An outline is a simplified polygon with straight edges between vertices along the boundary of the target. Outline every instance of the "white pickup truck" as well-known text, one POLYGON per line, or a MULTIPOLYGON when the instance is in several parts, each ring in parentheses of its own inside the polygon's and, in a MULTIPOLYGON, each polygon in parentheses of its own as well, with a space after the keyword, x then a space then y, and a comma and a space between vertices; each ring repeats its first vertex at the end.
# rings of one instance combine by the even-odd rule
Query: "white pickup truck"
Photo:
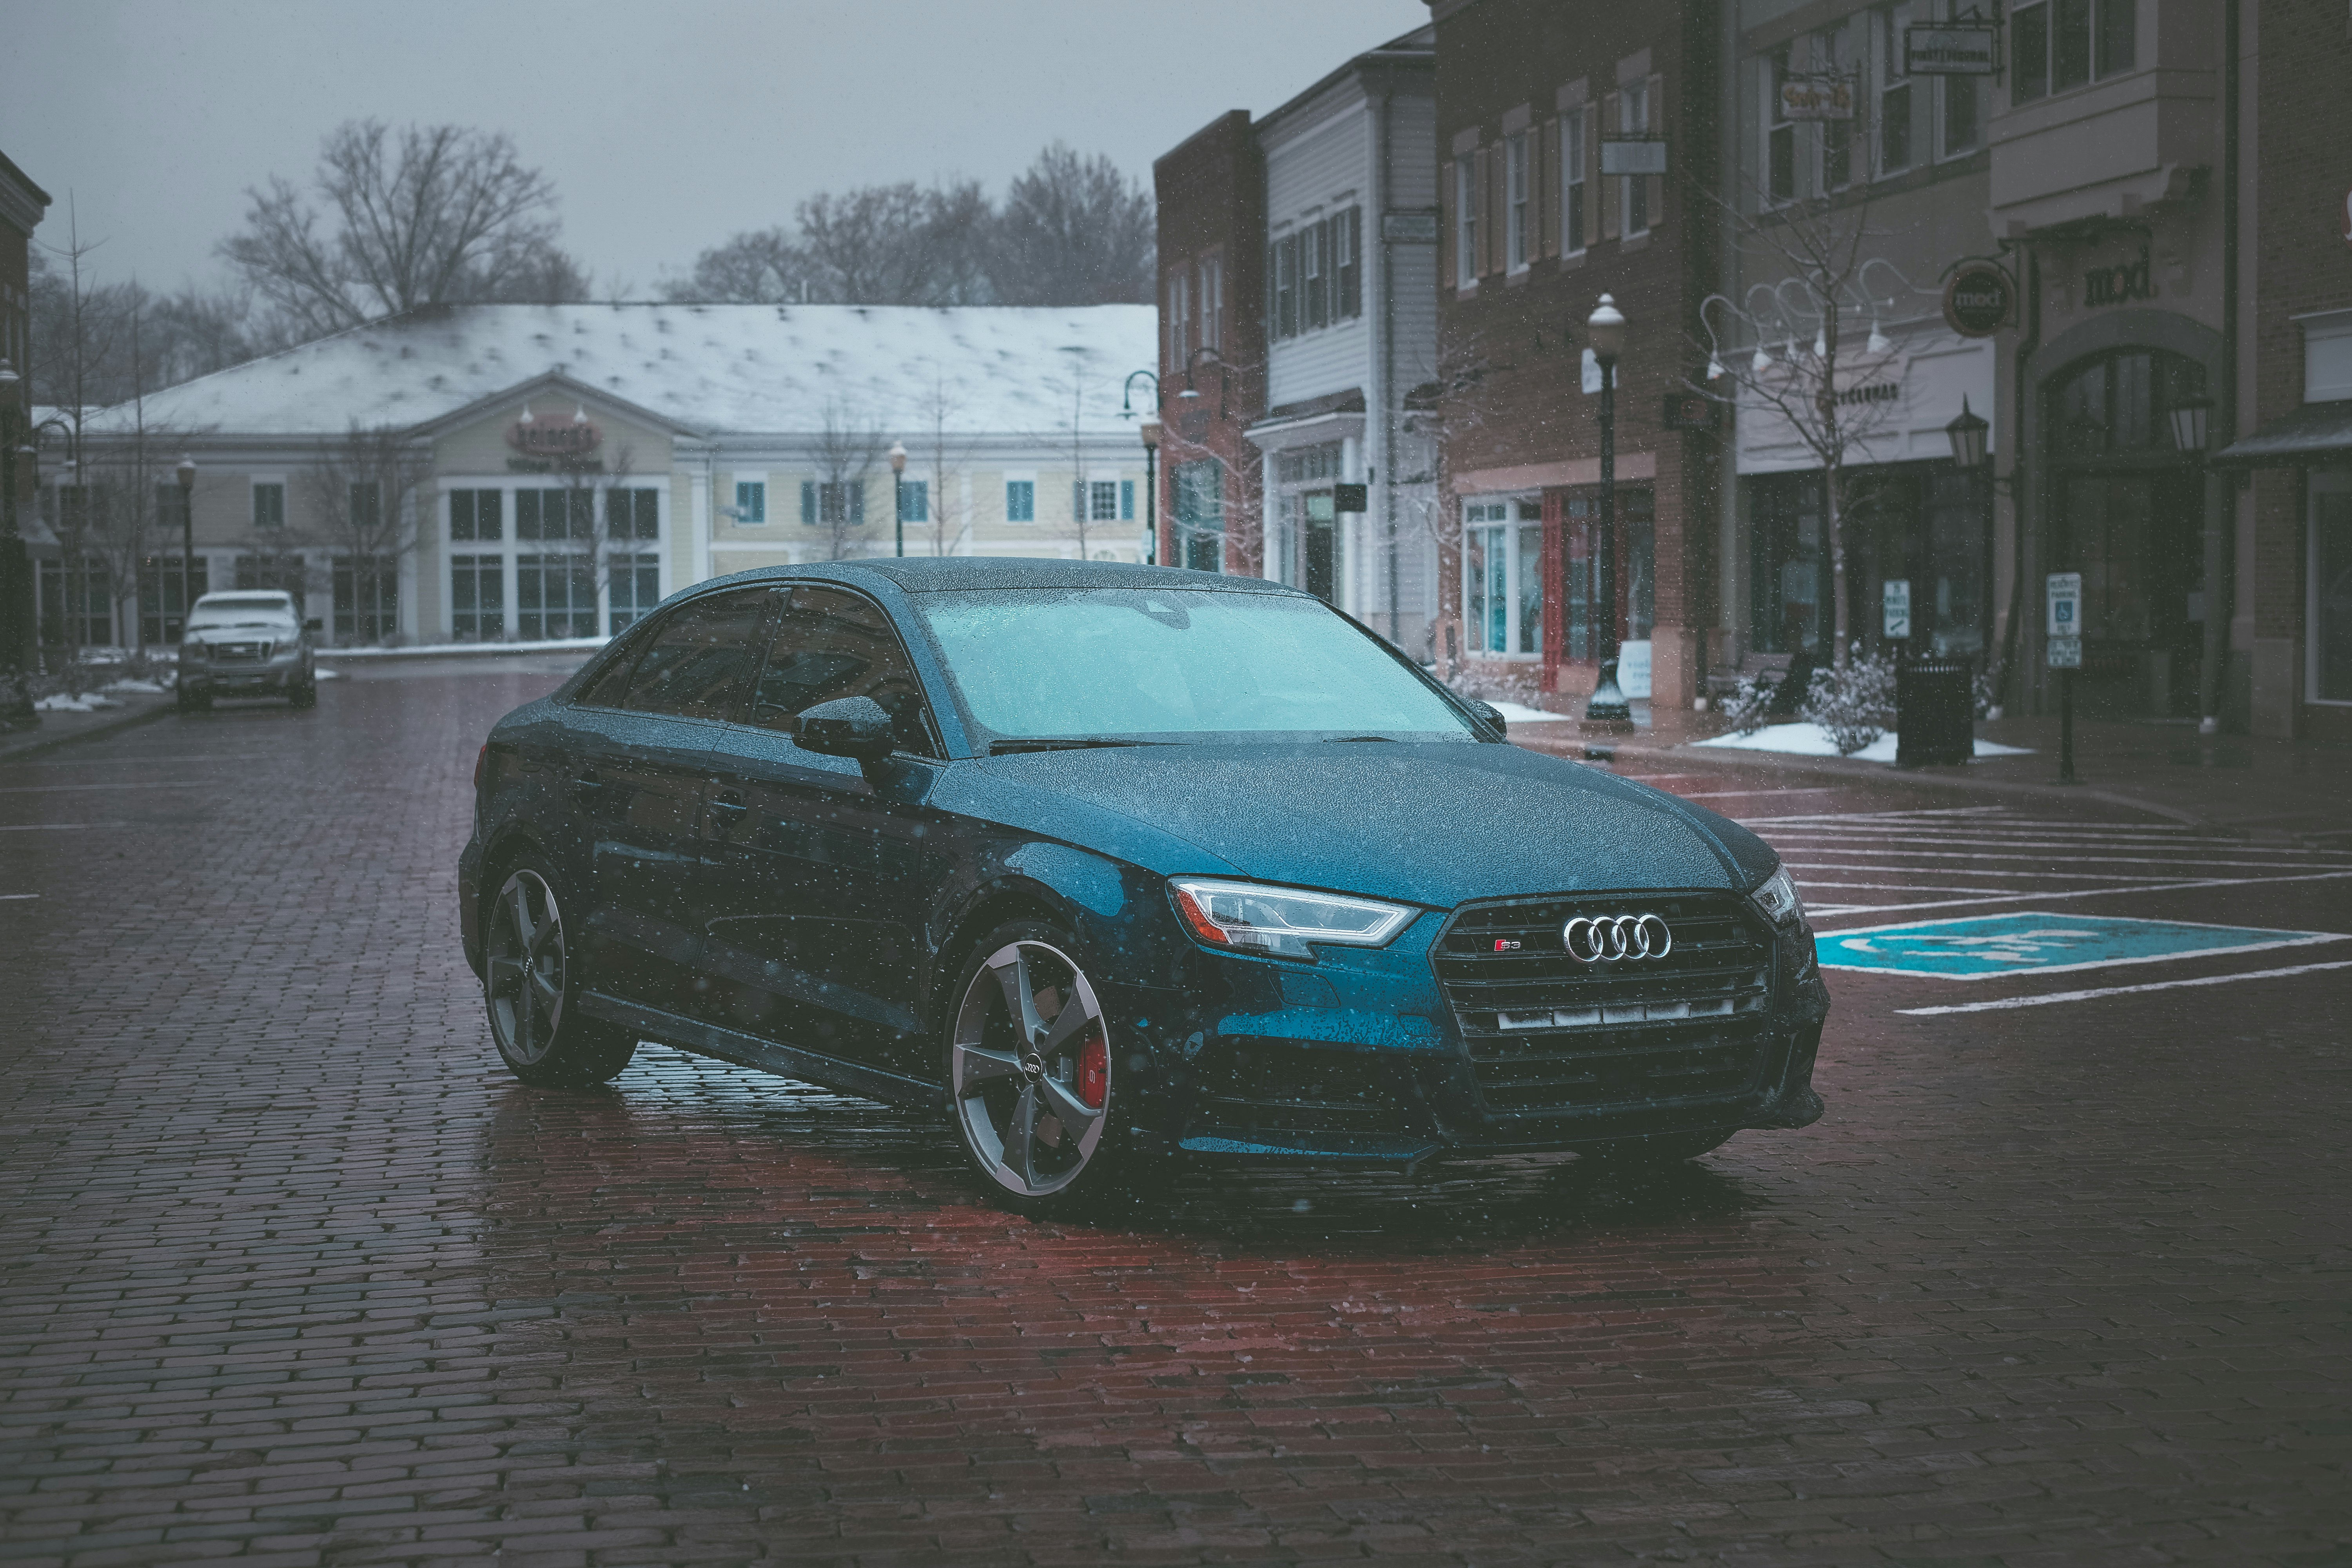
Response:
POLYGON ((202 595, 191 608, 179 655, 177 705, 182 712, 209 708, 215 697, 280 696, 300 709, 316 702, 314 646, 310 634, 323 627, 320 619, 304 620, 291 594, 282 591, 243 591, 202 595))

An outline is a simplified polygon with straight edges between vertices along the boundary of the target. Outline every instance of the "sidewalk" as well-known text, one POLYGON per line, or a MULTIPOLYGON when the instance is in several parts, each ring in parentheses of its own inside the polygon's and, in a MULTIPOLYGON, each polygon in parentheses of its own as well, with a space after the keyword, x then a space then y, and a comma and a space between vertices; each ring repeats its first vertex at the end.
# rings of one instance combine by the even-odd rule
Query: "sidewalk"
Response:
POLYGON ((0 733, 0 762, 17 761, 69 744, 148 722, 172 710, 175 702, 172 693, 109 693, 122 706, 89 712, 43 711, 39 727, 27 731, 0 733))
POLYGON ((2013 717, 1977 724, 1979 739, 2030 749, 2032 754, 1979 759, 1965 765, 1902 769, 1890 764, 1705 747, 1691 743, 1722 732, 1713 714, 1664 712, 1630 737, 1586 737, 1572 721, 1514 723, 1511 739, 1533 750, 1613 763, 1621 771, 1646 773, 1704 767, 2038 799, 2053 804, 2092 799, 2139 809, 2175 822, 2257 837, 2352 842, 2352 750, 2234 735, 2199 737, 2193 724, 2133 723, 2078 720, 2075 725, 2075 785, 2059 784, 2059 722, 2055 716, 2013 717))

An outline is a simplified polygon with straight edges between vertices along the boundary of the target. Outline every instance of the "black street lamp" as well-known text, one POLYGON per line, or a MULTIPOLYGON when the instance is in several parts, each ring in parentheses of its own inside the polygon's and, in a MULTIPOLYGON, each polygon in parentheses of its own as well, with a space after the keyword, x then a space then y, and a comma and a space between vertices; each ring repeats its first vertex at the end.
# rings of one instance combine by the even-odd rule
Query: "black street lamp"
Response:
POLYGON ((18 490, 16 462, 22 418, 19 406, 21 378, 7 359, 0 358, 0 672, 18 668, 30 639, 32 594, 18 589, 19 582, 29 591, 30 567, 18 530, 18 490))
POLYGON ((1984 418, 1974 415, 1964 394, 1962 413, 1948 424, 1946 428, 1955 466, 1964 473, 1973 474, 1980 468, 1985 459, 1990 425, 1984 418))
POLYGON ((896 521, 896 554, 902 559, 905 555, 904 531, 903 474, 908 454, 901 442, 895 441, 887 454, 893 475, 894 497, 894 515, 896 521))
POLYGON ((194 602, 193 546, 193 490, 198 468, 192 456, 184 455, 175 468, 182 499, 184 544, 182 594, 182 633, 184 639, 188 616, 194 602))
POLYGON ((1156 485, 1156 453, 1161 432, 1160 423, 1156 416, 1143 421, 1139 428, 1146 457, 1147 479, 1146 489, 1146 525, 1142 560, 1144 564, 1157 564, 1156 485))
POLYGON ((1603 293, 1586 324, 1589 343, 1601 374, 1598 415, 1601 440, 1599 552, 1594 616, 1598 636, 1599 677, 1584 715, 1586 724, 1619 729, 1632 725, 1631 707, 1619 687, 1618 671, 1620 652, 1616 609, 1614 431, 1614 371, 1624 343, 1626 323, 1610 294, 1603 293))

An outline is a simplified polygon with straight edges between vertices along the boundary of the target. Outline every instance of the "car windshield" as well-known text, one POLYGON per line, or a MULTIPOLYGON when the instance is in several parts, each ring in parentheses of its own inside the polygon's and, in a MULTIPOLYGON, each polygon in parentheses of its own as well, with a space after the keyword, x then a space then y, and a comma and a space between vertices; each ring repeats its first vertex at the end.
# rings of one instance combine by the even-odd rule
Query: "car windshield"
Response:
POLYGON ((1285 739, 1476 741, 1471 723, 1410 668, 1322 603, 1300 596, 1234 590, 1034 589, 950 593, 915 596, 963 704, 992 750, 1020 750, 1024 742, 1126 743, 1285 739))
POLYGON ((254 598, 202 601, 192 609, 188 624, 189 631, 260 627, 284 627, 293 625, 293 612, 284 601, 272 598, 254 598))

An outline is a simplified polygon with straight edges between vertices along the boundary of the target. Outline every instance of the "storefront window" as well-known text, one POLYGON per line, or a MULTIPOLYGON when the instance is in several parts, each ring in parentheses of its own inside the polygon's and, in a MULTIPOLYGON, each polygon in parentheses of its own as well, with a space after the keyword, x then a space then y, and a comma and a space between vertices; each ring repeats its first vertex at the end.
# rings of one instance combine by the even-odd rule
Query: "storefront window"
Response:
POLYGON ((459 554, 451 556, 451 627, 453 636, 460 641, 502 641, 505 637, 504 599, 504 570, 501 557, 495 555, 459 554))
POLYGON ((2310 608, 2311 668, 2310 695, 2314 700, 2352 703, 2352 489, 2319 490, 2312 495, 2310 608))
POLYGON ((595 576, 586 552, 567 552, 560 553, 520 555, 515 558, 519 637, 525 641, 588 637, 595 635, 595 576))
POLYGON ((1217 461, 1206 459, 1177 465, 1173 478, 1174 505, 1179 560, 1185 569, 1213 573, 1223 571, 1223 532, 1222 470, 1217 461))
MULTIPOLYGON (((1654 494, 1649 489, 1621 489, 1616 496, 1616 562, 1620 642, 1647 644, 1651 635, 1654 607, 1654 494)), ((1570 497, 1564 504, 1568 623, 1568 659, 1591 662, 1599 657, 1592 607, 1597 592, 1600 508, 1598 496, 1590 492, 1570 497)))
POLYGON ((1276 458, 1276 500, 1274 574, 1278 580, 1333 603, 1336 597, 1339 552, 1332 485, 1342 478, 1343 446, 1337 441, 1282 452, 1276 458))
POLYGON ((333 630, 337 642, 383 643, 398 633, 397 561, 389 555, 338 556, 332 563, 333 630))
POLYGON ((1825 614, 1832 602, 1831 566, 1826 544, 1822 479, 1819 472, 1759 476, 1748 481, 1751 508, 1751 647, 1756 652, 1788 655, 1802 652, 1822 656, 1827 653, 1825 614))
POLYGON ((1464 576, 1465 625, 1470 651, 1492 655, 1534 656, 1540 651, 1543 591, 1541 505, 1536 499, 1466 503, 1465 511, 1464 576))
POLYGON ((144 557, 141 563, 140 584, 142 641, 148 645, 162 645, 177 641, 183 631, 184 606, 207 592, 208 563, 202 557, 194 561, 194 595, 184 594, 182 580, 184 559, 178 555, 144 557))

